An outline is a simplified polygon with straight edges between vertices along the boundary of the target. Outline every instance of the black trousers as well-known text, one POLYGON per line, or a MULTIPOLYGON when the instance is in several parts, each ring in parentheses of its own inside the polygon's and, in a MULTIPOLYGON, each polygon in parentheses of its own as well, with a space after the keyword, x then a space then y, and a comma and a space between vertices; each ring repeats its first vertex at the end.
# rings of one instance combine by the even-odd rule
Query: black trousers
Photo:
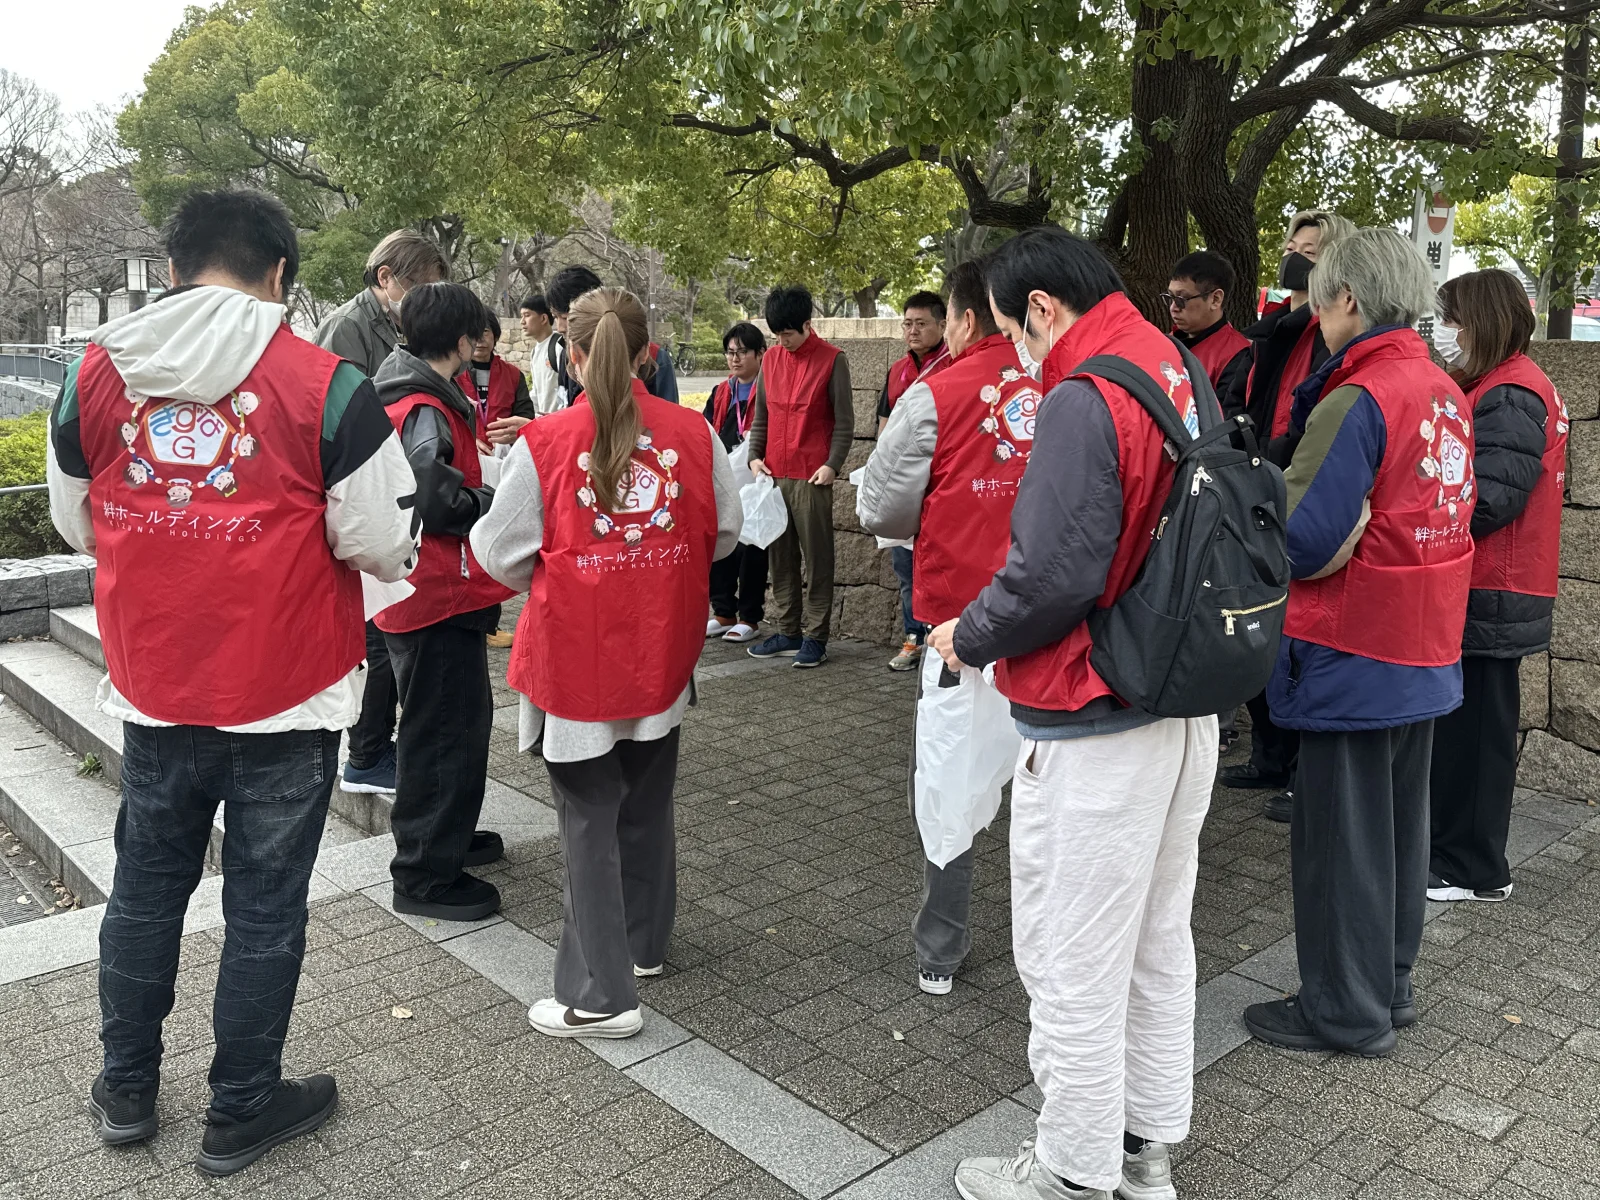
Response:
POLYGON ((354 767, 363 769, 375 766, 388 751, 395 731, 397 695, 396 683, 384 634, 372 621, 366 623, 366 651, 368 668, 360 718, 349 730, 349 760, 354 767))
POLYGON ((397 890, 416 899, 434 899, 459 877, 484 797, 493 708, 484 632, 440 622, 408 633, 386 634, 401 706, 398 733, 397 792, 390 820, 397 850, 390 869, 397 890))
POLYGON ((1314 1031, 1336 1047, 1355 1050, 1391 1028, 1391 1008, 1414 1002, 1411 975, 1422 937, 1428 862, 1428 781, 1433 735, 1432 720, 1388 729, 1334 733, 1306 731, 1301 738, 1291 833, 1291 864, 1297 951, 1301 981, 1299 1002, 1314 1031))
POLYGON ((554 965, 554 994, 559 1003, 585 1011, 613 1015, 639 1006, 633 966, 654 967, 663 963, 675 919, 676 869, 673 795, 678 761, 680 730, 675 727, 666 737, 648 741, 620 740, 603 756, 572 762, 546 762, 557 809, 565 874, 564 921, 554 965))
POLYGON ((1478 890, 1502 889, 1511 882, 1506 850, 1515 783, 1520 702, 1519 659, 1463 657, 1463 706, 1435 722, 1430 788, 1432 843, 1431 866, 1433 873, 1455 886, 1478 890))
POLYGON ((753 626, 759 625, 764 615, 764 601, 767 584, 767 548, 739 543, 731 554, 712 563, 710 579, 710 595, 712 610, 716 616, 730 619, 735 618, 753 626))
POLYGON ((1299 731, 1278 726, 1272 720, 1265 691, 1248 701, 1246 706, 1252 721, 1252 739, 1251 762, 1261 774, 1286 778, 1292 776, 1301 738, 1299 731))

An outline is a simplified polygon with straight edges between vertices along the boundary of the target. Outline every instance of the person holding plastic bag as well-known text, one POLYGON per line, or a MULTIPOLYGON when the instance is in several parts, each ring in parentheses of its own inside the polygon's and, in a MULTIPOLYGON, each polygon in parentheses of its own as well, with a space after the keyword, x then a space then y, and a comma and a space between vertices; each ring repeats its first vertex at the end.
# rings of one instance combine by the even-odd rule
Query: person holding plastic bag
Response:
MULTIPOLYGON (((756 325, 741 321, 729 328, 722 337, 730 376, 712 390, 703 412, 729 453, 736 480, 748 477, 748 434, 754 416, 756 388, 767 341, 756 325)), ((732 553, 712 564, 710 587, 712 614, 707 623, 705 636, 739 644, 755 640, 763 616, 767 576, 767 554, 765 546, 740 542, 732 553)))
POLYGON ((676 913, 676 875, 673 804, 681 720, 693 696, 692 674, 703 643, 695 622, 707 611, 711 562, 734 549, 742 522, 738 491, 725 449, 705 420, 687 409, 652 396, 631 369, 648 354, 646 312, 632 292, 598 288, 574 300, 569 315, 570 360, 585 389, 574 406, 524 426, 508 457, 494 507, 473 529, 473 549, 489 572, 508 587, 530 591, 516 633, 507 680, 522 695, 518 745, 528 751, 539 739, 557 807, 565 875, 564 924, 555 959, 553 993, 528 1011, 534 1029, 553 1037, 629 1037, 643 1028, 636 979, 661 973, 676 913))
MULTIPOLYGON (((931 627, 958 616, 1006 561, 1012 507, 1029 455, 1040 394, 1020 363, 1015 347, 995 326, 980 262, 960 264, 949 277, 947 340, 954 359, 945 370, 916 382, 901 395, 865 468, 857 496, 857 515, 866 531, 893 538, 917 537, 917 565, 912 594, 912 615, 931 627)), ((968 950, 975 833, 992 822, 1021 744, 1007 701, 994 689, 992 672, 965 668, 956 677, 935 654, 921 660, 912 771, 912 802, 926 856, 923 901, 912 925, 922 991, 946 995, 968 950)))

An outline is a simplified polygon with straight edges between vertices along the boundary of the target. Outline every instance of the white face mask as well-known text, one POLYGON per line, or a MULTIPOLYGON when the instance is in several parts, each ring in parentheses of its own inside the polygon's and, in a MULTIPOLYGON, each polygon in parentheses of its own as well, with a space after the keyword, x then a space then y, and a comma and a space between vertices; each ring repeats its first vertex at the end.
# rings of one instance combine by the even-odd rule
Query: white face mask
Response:
POLYGON ((1441 319, 1435 318, 1432 329, 1432 343, 1446 364, 1454 367, 1465 359, 1465 353, 1459 343, 1459 329, 1446 325, 1441 319))
POLYGON ((1013 342, 1013 345, 1023 369, 1030 377, 1037 381, 1042 377, 1042 364, 1033 358, 1026 345, 1026 336, 1013 342))

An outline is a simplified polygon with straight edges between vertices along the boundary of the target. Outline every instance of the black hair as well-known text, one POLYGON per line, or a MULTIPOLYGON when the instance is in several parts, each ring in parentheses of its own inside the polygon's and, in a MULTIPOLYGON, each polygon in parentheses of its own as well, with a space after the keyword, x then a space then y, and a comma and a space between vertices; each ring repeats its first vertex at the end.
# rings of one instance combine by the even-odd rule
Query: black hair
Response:
POLYGON ((548 283, 544 297, 553 313, 564 315, 570 311, 571 305, 579 296, 603 286, 602 281, 590 268, 579 265, 562 268, 548 283))
POLYGON ((462 336, 475 341, 487 326, 490 315, 482 302, 470 289, 461 284, 438 282, 415 287, 408 291, 400 306, 400 323, 408 351, 419 358, 428 359, 444 358, 455 352, 462 336))
POLYGON ((181 282, 187 283, 206 270, 220 270, 242 282, 255 283, 271 276, 281 259, 284 263, 282 282, 285 299, 297 276, 299 257, 296 229, 285 205, 274 197, 253 189, 221 189, 187 194, 162 229, 163 241, 181 282))
POLYGON ((766 348, 766 340, 759 328, 747 321, 741 321, 728 328, 722 336, 722 346, 726 352, 730 341, 737 342, 742 348, 762 353, 766 348))
POLYGON ((497 343, 502 335, 502 326, 497 316, 489 306, 484 305, 485 320, 481 331, 490 331, 497 343))
POLYGON ((902 313, 915 309, 920 309, 928 311, 939 321, 945 321, 947 314, 945 300, 932 291, 921 290, 914 293, 907 298, 902 306, 902 313))
POLYGON ((1209 250, 1199 250, 1186 255, 1178 260, 1172 268, 1169 278, 1173 280, 1190 280, 1198 286, 1203 295, 1221 289, 1226 296, 1232 294, 1236 276, 1231 264, 1222 256, 1209 250))
POLYGON ((776 288, 768 294, 764 307, 764 315, 769 328, 775 334, 790 330, 800 331, 812 317, 814 311, 813 300, 809 290, 801 284, 776 288))
POLYGON ((968 310, 974 314, 979 332, 986 336, 996 333, 997 329, 989 302, 987 281, 985 269, 986 259, 969 259, 956 266, 946 277, 949 310, 958 316, 968 310))
POLYGON ((1110 294, 1126 292, 1123 282, 1110 261, 1091 243, 1056 226, 1028 228, 998 247, 985 267, 989 290, 998 312, 1020 325, 1025 324, 1029 294, 1036 290, 1047 293, 1081 316, 1110 294))
POLYGON ((543 293, 534 293, 527 296, 520 302, 519 311, 531 311, 543 315, 548 319, 552 316, 550 305, 543 293))

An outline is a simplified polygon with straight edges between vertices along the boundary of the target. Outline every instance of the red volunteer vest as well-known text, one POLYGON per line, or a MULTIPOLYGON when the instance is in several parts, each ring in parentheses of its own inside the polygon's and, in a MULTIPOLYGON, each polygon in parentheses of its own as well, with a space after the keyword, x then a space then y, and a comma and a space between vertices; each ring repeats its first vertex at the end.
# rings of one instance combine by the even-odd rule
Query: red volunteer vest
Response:
POLYGON ((1569 417, 1567 408, 1548 377, 1524 354, 1518 352, 1478 380, 1466 397, 1474 411, 1479 398, 1496 385, 1509 384, 1522 387, 1538 395, 1546 406, 1546 443, 1542 473, 1522 513, 1512 522, 1476 542, 1471 580, 1472 589, 1499 590, 1539 596, 1556 596, 1569 417))
MULTIPOLYGON (((373 622, 384 632, 402 633, 417 630, 457 615, 489 607, 517 594, 492 578, 475 559, 467 538, 423 532, 417 565, 407 581, 417 590, 408 598, 376 614, 373 622)), ((445 416, 452 442, 451 466, 463 474, 462 487, 476 488, 483 486, 475 431, 462 416, 434 396, 418 392, 385 406, 396 431, 402 431, 407 415, 417 406, 431 406, 445 416)))
POLYGON ((538 472, 544 503, 543 543, 513 647, 507 682, 544 711, 574 721, 632 720, 668 710, 688 684, 705 640, 697 627, 709 603, 709 572, 718 532, 710 442, 701 414, 653 397, 637 379, 633 387, 644 425, 621 508, 612 514, 597 505, 586 466, 596 430, 592 410, 584 403, 529 425, 521 431, 538 472))
POLYGON ((473 373, 473 367, 470 363, 454 380, 468 399, 477 406, 480 428, 486 429, 489 423, 513 415, 512 410, 521 376, 519 370, 495 354, 491 359, 487 400, 480 399, 473 373))
POLYGON ((1270 433, 1270 437, 1282 437, 1288 433, 1293 405, 1294 391, 1310 374, 1315 341, 1320 329, 1320 319, 1314 314, 1289 355, 1279 380, 1270 433))
POLYGON ((1249 340, 1230 323, 1224 322, 1219 328, 1198 342, 1189 347, 1204 369, 1209 381, 1214 385, 1219 381, 1222 372, 1235 356, 1250 346, 1249 340))
POLYGON ((1347 566, 1324 579, 1291 582, 1284 635, 1376 660, 1419 667, 1449 666, 1460 658, 1473 556, 1470 522, 1475 496, 1472 430, 1467 402, 1457 385, 1430 360, 1428 349, 1414 329, 1391 331, 1351 346, 1323 389, 1323 397, 1342 386, 1361 386, 1375 399, 1385 419, 1387 443, 1370 497, 1371 518, 1347 566))
MULTIPOLYGON (((1098 378, 1084 377, 1096 387, 1106 402, 1117 433, 1119 473, 1123 487, 1123 509, 1118 544, 1097 607, 1111 607, 1131 585, 1143 565, 1176 468, 1164 450, 1164 436, 1136 399, 1126 391, 1098 378)), ((1176 345, 1143 317, 1124 294, 1114 293, 1080 317, 1056 343, 1042 366, 1045 395, 1085 360, 1100 353, 1120 356, 1142 369, 1165 388, 1182 418, 1194 416, 1195 399, 1176 345)), ((1021 705, 1055 711, 1077 711, 1098 697, 1115 694, 1089 663, 1092 641, 1086 621, 1055 643, 1015 658, 1001 660, 996 669, 996 683, 1004 695, 1021 705)))
MULTIPOLYGON (((711 398, 712 408, 711 426, 720 434, 722 427, 732 403, 734 378, 732 377, 714 386, 711 398)), ((754 384, 737 422, 737 430, 741 441, 747 436, 754 413, 754 384)))
POLYGON ((1032 445, 1034 425, 1042 395, 1021 367, 1014 347, 1007 337, 996 333, 966 348, 944 371, 925 381, 934 397, 938 424, 928 489, 922 504, 913 583, 913 612, 917 619, 933 626, 958 616, 1002 567, 1010 546, 1010 516, 1032 445))
POLYGON ((775 478, 809 479, 828 459, 835 423, 828 385, 840 350, 812 333, 795 353, 776 345, 763 356, 762 368, 767 417, 765 463, 775 478))
POLYGON ((891 412, 901 396, 915 383, 924 380, 951 365, 952 359, 947 344, 942 343, 919 363, 909 352, 890 366, 886 382, 887 403, 891 412))
POLYGON ((339 358, 297 337, 284 324, 236 391, 211 405, 132 395, 101 346, 90 344, 76 374, 81 438, 88 468, 97 564, 96 608, 108 670, 115 689, 141 712, 157 720, 181 725, 234 726, 259 721, 299 705, 344 678, 365 656, 360 576, 334 557, 327 543, 321 437, 326 394, 339 358))

